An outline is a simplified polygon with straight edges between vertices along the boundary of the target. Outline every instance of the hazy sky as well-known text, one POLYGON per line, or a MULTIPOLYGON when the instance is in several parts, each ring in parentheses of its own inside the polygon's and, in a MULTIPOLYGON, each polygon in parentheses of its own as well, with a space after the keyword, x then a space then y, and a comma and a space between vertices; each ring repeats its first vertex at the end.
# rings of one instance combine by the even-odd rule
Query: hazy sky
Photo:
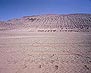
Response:
POLYGON ((0 20, 5 20, 9 19, 14 18, 25 16, 35 15, 44 14, 62 14, 77 13, 91 13, 91 0, 0 0, 0 20))

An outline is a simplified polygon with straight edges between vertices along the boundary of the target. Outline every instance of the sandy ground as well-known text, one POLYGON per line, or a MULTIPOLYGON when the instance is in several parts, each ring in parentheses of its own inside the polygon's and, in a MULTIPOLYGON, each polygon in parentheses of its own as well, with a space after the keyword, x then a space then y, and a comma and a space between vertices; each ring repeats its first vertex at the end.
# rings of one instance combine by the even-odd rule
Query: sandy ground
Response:
POLYGON ((0 73, 91 73, 91 32, 55 32, 51 33, 47 32, 30 32, 24 31, 26 32, 18 31, 14 32, 10 31, 0 31, 0 73))

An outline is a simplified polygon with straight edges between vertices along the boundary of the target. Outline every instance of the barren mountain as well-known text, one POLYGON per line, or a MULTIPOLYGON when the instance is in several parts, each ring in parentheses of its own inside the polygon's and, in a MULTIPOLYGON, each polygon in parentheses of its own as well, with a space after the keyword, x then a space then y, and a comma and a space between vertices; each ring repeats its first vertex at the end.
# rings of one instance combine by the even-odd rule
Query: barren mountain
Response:
POLYGON ((60 15, 52 14, 48 14, 46 15, 27 16, 25 16, 17 19, 13 19, 6 21, 0 22, 0 73, 91 73, 91 14, 72 14, 60 15))
POLYGON ((18 29, 24 29, 25 28, 31 31, 33 27, 34 28, 37 30, 40 29, 42 30, 39 30, 43 32, 44 29, 52 29, 50 30, 54 29, 58 29, 58 31, 60 31, 64 29, 66 30, 81 31, 89 31, 87 30, 91 29, 91 14, 71 14, 67 15, 43 15, 29 16, 25 16, 21 18, 17 19, 13 19, 9 20, 6 22, 0 22, 0 26, 4 27, 4 25, 6 29, 11 29, 9 28, 18 29))

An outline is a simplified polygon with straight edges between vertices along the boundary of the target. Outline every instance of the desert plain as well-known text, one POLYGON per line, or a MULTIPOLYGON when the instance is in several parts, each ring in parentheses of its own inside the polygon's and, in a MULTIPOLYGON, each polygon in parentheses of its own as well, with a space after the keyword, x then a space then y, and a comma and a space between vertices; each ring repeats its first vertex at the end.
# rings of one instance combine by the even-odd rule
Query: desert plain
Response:
MULTIPOLYGON (((28 22, 30 25, 34 25, 35 23, 39 25, 39 27, 35 26, 34 27, 30 26, 24 27, 23 25, 25 24, 15 26, 16 22, 17 24, 21 23, 19 21, 21 20, 13 20, 6 22, 10 24, 10 25, 5 24, 5 26, 4 27, 1 22, 0 26, 1 24, 0 31, 0 73, 91 73, 91 20, 88 24, 90 25, 89 28, 85 28, 84 30, 84 27, 77 29, 72 29, 74 28, 68 29, 70 28, 63 28, 59 29, 52 27, 54 28, 45 28, 45 29, 40 27, 39 23, 43 24, 42 21, 37 20, 33 21, 34 18, 37 18, 35 15, 32 20, 31 18, 30 21, 24 20, 22 22, 24 21, 27 25, 28 22), (14 24, 13 27, 10 23, 14 24), (12 29, 9 29, 10 28, 12 29)), ((52 17, 51 21, 46 21, 44 22, 50 22, 54 20, 54 21, 59 19, 55 19, 54 16, 58 17, 56 16, 58 15, 47 15, 47 18, 44 14, 46 20, 48 18, 51 17, 52 17)), ((82 14, 81 18, 84 18, 84 20, 81 22, 85 21, 85 15, 84 17, 82 14)), ((72 17, 65 17, 67 19, 72 17)), ((77 15, 75 18, 79 18, 77 15)), ((57 24, 56 22, 52 22, 55 24, 55 23, 57 24)), ((45 23, 45 24, 46 25, 48 23, 45 23)), ((91 16, 89 17, 90 19, 91 17, 91 16)), ((40 18, 43 19, 43 18, 44 17, 40 18)), ((74 21, 76 22, 75 19, 74 21)), ((59 21, 58 24, 59 26, 59 21)), ((83 22, 85 23, 87 22, 83 22)), ((50 25, 52 25, 51 23, 50 25)), ((49 23, 48 24, 49 26, 49 23)))

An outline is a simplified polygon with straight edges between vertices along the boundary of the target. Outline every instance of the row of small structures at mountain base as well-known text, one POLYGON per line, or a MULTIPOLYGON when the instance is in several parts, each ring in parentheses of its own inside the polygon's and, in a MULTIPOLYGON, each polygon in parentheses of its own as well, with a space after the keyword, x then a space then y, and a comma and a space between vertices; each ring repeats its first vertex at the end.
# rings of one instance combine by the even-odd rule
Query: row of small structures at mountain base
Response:
POLYGON ((37 32, 89 32, 89 30, 73 30, 75 29, 71 30, 48 30, 44 29, 46 30, 40 29, 42 30, 37 30, 37 32))

